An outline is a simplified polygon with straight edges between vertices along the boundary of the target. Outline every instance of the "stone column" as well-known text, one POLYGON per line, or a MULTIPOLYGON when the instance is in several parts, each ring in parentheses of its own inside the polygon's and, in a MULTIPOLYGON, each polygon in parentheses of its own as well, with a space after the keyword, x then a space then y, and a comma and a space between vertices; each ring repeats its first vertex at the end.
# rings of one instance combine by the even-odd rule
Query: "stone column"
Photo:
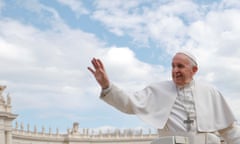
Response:
POLYGON ((5 144, 5 136, 4 131, 1 130, 0 133, 0 142, 1 144, 5 144))
POLYGON ((5 143, 2 144, 12 144, 12 128, 13 130, 12 125, 12 121, 14 117, 15 119, 15 116, 13 115, 8 115, 8 117, 3 118, 6 120, 3 121, 4 125, 4 129, 3 132, 4 130, 5 143))
POLYGON ((5 135, 4 122, 1 118, 0 116, 0 144, 5 144, 6 143, 5 139, 5 135))
POLYGON ((12 132, 11 131, 7 131, 6 136, 7 140, 6 138, 7 142, 6 140, 7 143, 5 144, 12 144, 12 132))

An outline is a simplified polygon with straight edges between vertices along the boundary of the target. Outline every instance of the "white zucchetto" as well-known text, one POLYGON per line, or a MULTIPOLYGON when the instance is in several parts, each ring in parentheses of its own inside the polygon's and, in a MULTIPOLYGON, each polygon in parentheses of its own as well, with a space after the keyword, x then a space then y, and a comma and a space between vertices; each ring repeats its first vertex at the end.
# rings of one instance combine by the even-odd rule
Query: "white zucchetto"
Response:
POLYGON ((183 51, 179 51, 176 53, 181 53, 185 55, 191 59, 196 65, 198 64, 197 61, 196 57, 191 53, 187 51, 181 50, 183 51))

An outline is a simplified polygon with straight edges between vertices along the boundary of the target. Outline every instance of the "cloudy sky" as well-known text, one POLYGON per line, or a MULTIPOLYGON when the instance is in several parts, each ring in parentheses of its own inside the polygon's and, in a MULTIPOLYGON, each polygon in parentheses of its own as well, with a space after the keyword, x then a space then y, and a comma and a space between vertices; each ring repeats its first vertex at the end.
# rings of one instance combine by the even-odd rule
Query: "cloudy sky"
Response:
POLYGON ((152 82, 171 79, 171 58, 176 51, 186 49, 195 54, 198 60, 200 69, 195 78, 215 85, 222 92, 238 119, 240 120, 240 75, 240 26, 240 0, 91 0, 0 0, 0 85, 7 85, 7 89, 3 93, 5 97, 9 92, 12 99, 12 112, 18 114, 17 121, 32 126, 58 128, 63 132, 72 127, 72 122, 79 122, 81 128, 95 128, 106 127, 127 128, 150 127, 134 116, 121 113, 99 99, 100 88, 91 74, 86 68, 91 65, 90 61, 94 57, 100 58, 104 63, 111 81, 127 91, 131 92, 142 89, 146 85, 152 82))

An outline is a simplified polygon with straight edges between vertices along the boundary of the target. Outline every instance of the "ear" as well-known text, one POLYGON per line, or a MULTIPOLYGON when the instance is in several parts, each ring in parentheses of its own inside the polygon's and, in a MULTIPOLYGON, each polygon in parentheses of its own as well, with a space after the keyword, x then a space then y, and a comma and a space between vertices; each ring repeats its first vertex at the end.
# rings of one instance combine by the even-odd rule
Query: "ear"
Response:
POLYGON ((198 67, 197 66, 193 66, 192 69, 192 70, 194 73, 194 74, 198 71, 198 67))

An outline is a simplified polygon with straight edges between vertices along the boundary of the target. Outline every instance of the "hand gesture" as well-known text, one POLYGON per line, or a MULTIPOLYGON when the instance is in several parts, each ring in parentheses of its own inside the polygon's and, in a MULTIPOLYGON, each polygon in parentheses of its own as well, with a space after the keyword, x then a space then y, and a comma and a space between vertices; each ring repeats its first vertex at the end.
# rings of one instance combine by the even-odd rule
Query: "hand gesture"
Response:
POLYGON ((88 67, 88 70, 92 73, 99 84, 102 88, 103 89, 108 88, 110 84, 106 71, 105 71, 103 63, 102 64, 101 60, 94 58, 91 61, 92 64, 94 68, 93 70, 91 67, 88 67))

